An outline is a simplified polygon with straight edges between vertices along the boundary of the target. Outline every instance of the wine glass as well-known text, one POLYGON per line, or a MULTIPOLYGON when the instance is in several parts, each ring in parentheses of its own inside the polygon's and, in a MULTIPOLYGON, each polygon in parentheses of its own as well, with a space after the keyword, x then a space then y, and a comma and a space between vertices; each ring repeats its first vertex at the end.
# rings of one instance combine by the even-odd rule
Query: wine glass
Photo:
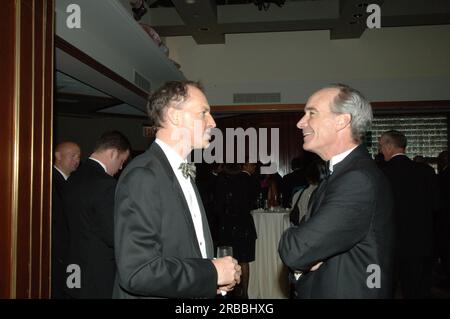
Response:
MULTIPOLYGON (((218 246, 217 249, 217 258, 219 258, 229 256, 233 256, 233 247, 231 246, 218 246)), ((228 292, 221 290, 221 294, 222 296, 226 296, 228 292)))
POLYGON ((227 256, 233 256, 233 247, 231 246, 218 246, 217 249, 217 258, 219 258, 227 256))

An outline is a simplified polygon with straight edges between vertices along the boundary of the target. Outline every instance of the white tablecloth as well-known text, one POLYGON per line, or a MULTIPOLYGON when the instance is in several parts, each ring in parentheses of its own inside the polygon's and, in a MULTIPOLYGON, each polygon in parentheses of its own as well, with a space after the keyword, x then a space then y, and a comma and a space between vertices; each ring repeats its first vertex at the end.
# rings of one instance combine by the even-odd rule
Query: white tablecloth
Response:
POLYGON ((256 241, 255 261, 250 263, 250 275, 248 291, 249 298, 254 299, 280 299, 289 297, 288 270, 283 264, 278 254, 278 245, 282 232, 289 227, 289 211, 282 209, 275 209, 275 211, 265 210, 255 210, 251 212, 254 220, 258 237, 256 241))

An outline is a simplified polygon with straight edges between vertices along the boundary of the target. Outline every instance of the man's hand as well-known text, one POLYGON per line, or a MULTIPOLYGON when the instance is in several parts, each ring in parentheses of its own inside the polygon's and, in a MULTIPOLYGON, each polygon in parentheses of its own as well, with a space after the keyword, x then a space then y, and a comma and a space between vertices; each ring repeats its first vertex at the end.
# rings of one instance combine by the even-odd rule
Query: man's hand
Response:
POLYGON ((218 276, 218 280, 217 284, 220 288, 220 286, 225 286, 227 287, 231 285, 231 289, 235 285, 240 283, 241 268, 237 262, 237 260, 229 256, 225 257, 219 258, 212 260, 212 262, 216 269, 218 276))
POLYGON ((232 284, 218 287, 216 294, 218 295, 220 294, 224 295, 228 292, 232 291, 234 289, 235 285, 235 283, 232 284))

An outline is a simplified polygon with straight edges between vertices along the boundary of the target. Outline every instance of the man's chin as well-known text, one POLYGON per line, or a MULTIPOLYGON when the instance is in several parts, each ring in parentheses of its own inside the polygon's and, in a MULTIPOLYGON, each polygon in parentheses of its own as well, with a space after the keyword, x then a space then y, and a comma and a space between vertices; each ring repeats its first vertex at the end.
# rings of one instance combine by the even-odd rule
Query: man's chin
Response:
POLYGON ((207 141, 204 142, 200 145, 194 145, 192 149, 205 149, 205 148, 209 147, 210 143, 209 141, 205 142, 207 141))
POLYGON ((306 151, 310 151, 311 149, 309 145, 307 144, 309 143, 304 143, 303 145, 303 149, 306 151))

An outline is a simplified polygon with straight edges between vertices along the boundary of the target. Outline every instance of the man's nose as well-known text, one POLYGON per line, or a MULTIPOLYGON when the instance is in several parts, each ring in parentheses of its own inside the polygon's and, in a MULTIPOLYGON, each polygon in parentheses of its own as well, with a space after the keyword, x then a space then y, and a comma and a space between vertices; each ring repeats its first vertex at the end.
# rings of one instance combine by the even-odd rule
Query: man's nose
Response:
POLYGON ((214 128, 215 126, 216 128, 216 124, 212 116, 212 115, 209 114, 208 121, 208 125, 207 123, 208 127, 214 128))
POLYGON ((304 117, 303 115, 299 121, 298 120, 297 127, 300 129, 302 129, 306 127, 306 115, 304 115, 304 117))

